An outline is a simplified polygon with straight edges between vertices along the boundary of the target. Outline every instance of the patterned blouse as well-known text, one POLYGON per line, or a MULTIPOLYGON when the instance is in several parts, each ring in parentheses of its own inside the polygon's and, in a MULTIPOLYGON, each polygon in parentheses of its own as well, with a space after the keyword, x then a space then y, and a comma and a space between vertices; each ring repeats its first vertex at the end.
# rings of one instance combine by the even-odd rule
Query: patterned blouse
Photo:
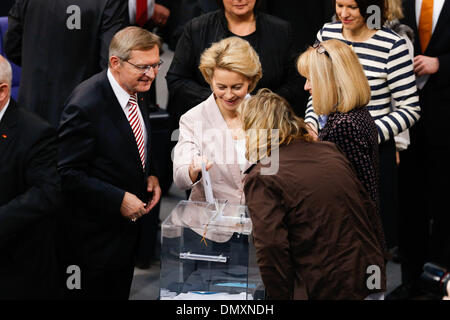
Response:
POLYGON ((329 115, 326 124, 319 134, 319 139, 323 141, 327 141, 335 143, 347 157, 354 167, 358 178, 363 184, 378 208, 378 178, 379 174, 378 143, 378 132, 374 121, 366 107, 353 109, 353 110, 347 113, 334 112, 329 115))

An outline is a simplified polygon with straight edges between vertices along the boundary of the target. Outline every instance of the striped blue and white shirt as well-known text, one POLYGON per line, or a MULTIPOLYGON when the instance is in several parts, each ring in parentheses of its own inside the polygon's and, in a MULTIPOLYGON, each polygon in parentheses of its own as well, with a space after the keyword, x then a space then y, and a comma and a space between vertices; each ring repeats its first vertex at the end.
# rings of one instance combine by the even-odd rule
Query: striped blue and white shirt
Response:
MULTIPOLYGON (((378 130, 378 139, 380 143, 388 140, 410 127, 420 119, 420 110, 419 99, 413 65, 405 40, 393 31, 386 28, 379 29, 370 39, 363 42, 350 42, 343 37, 341 22, 326 23, 323 28, 317 33, 317 38, 320 42, 332 39, 338 39, 351 46, 358 57, 369 83, 371 90, 371 100, 367 106, 378 130)), ((304 120, 318 128, 319 124, 318 117, 313 110, 311 97, 310 96, 304 120)))

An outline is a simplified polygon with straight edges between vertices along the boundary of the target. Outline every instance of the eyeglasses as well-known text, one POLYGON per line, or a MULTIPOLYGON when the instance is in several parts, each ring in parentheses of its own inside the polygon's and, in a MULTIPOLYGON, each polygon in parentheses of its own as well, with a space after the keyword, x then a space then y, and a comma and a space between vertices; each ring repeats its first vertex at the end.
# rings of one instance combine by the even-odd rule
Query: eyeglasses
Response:
POLYGON ((320 41, 316 40, 316 41, 313 46, 313 48, 317 50, 317 52, 321 54, 325 54, 327 57, 331 59, 330 55, 329 54, 326 50, 325 47, 323 47, 320 41))
POLYGON ((138 73, 144 74, 150 71, 150 69, 157 70, 159 70, 159 68, 163 63, 162 59, 158 62, 154 64, 150 65, 139 66, 132 63, 126 60, 122 60, 133 66, 140 72, 138 73))

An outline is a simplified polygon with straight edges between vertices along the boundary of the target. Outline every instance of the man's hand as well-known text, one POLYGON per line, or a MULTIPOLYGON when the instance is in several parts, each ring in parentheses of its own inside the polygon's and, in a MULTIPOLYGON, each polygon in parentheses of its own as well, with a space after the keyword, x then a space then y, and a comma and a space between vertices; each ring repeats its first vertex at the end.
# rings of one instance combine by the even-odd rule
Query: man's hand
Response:
POLYGON ((439 59, 435 57, 430 57, 421 55, 417 55, 419 56, 414 57, 414 71, 416 75, 420 76, 428 74, 433 74, 439 71, 439 59))
POLYGON ((446 288, 447 292, 447 296, 445 296, 444 295, 443 300, 450 300, 450 280, 448 283, 447 281, 447 286, 446 288))
POLYGON ((162 192, 159 183, 158 178, 154 176, 149 176, 147 180, 147 192, 149 193, 153 193, 152 197, 149 201, 146 207, 146 211, 145 214, 147 214, 158 203, 161 197, 162 192))
POLYGON ((133 194, 129 193, 130 192, 125 192, 124 198, 123 198, 120 210, 121 214, 126 218, 134 221, 138 218, 144 215, 148 212, 146 208, 146 204, 133 194))
POLYGON ((153 16, 152 14, 151 20, 158 26, 164 26, 167 22, 168 19, 170 15, 170 10, 164 6, 163 6, 159 4, 155 4, 154 11, 153 16))

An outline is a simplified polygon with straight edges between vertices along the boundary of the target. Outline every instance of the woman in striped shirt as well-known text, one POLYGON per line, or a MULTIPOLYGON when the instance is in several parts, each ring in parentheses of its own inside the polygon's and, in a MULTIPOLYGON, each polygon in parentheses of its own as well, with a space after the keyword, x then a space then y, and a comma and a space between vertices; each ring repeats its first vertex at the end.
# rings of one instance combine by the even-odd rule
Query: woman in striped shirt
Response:
MULTIPOLYGON (((409 55, 405 40, 389 29, 382 27, 384 20, 385 4, 384 0, 335 0, 336 15, 339 21, 332 23, 328 23, 317 33, 317 40, 321 42, 330 39, 338 39, 351 46, 357 55, 362 66, 371 88, 371 99, 367 106, 375 122, 378 132, 380 163, 380 210, 383 220, 390 215, 394 215, 396 210, 395 181, 395 149, 394 136, 410 127, 419 120, 420 114, 419 100, 413 67, 413 63, 409 55), (390 102, 394 100, 394 108, 390 102)), ((314 113, 312 105, 314 101, 310 98, 306 112, 305 119, 312 131, 317 134, 319 129, 319 117, 314 113)))

